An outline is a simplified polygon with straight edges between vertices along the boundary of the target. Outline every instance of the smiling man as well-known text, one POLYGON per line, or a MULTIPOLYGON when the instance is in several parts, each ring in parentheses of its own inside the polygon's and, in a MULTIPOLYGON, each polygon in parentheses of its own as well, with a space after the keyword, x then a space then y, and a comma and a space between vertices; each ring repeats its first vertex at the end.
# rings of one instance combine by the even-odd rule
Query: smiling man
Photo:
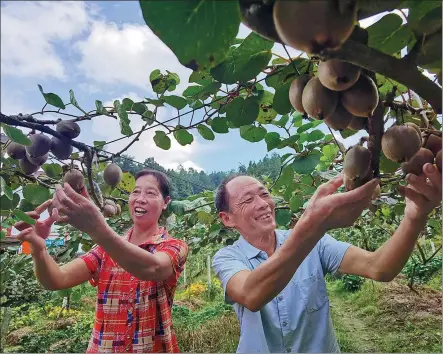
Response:
POLYGON ((36 276, 42 285, 49 290, 67 289, 87 281, 97 288, 96 316, 87 352, 180 352, 172 324, 172 305, 177 282, 187 258, 188 248, 184 242, 171 237, 165 228, 159 227, 158 220, 170 201, 170 190, 168 178, 161 172, 150 170, 143 170, 136 175, 136 185, 129 197, 129 210, 134 224, 122 238, 109 227, 99 209, 88 199, 77 193, 67 184, 62 188, 57 188, 54 199, 45 203, 29 215, 37 219, 51 202, 55 210, 47 220, 37 222, 34 227, 20 222, 14 226, 21 231, 16 237, 31 244, 36 276), (59 267, 46 250, 45 240, 54 221, 64 221, 87 234, 98 244, 83 256, 59 267))
POLYGON ((234 305, 241 328, 237 352, 340 352, 331 321, 327 291, 324 277, 327 273, 336 274, 353 274, 379 281, 390 281, 400 272, 411 254, 420 231, 425 227, 428 214, 441 203, 442 185, 442 176, 432 164, 426 164, 421 176, 407 175, 408 186, 399 188, 401 194, 407 198, 404 218, 391 238, 375 252, 369 252, 333 238, 326 231, 352 225, 371 201, 372 195, 378 183, 376 179, 352 191, 341 193, 334 193, 344 183, 341 175, 320 186, 312 197, 304 213, 292 230, 276 229, 274 201, 266 188, 255 177, 232 175, 219 185, 216 197, 216 208, 222 221, 227 227, 237 229, 241 235, 237 242, 218 251, 213 259, 213 267, 225 292, 225 301, 234 305))

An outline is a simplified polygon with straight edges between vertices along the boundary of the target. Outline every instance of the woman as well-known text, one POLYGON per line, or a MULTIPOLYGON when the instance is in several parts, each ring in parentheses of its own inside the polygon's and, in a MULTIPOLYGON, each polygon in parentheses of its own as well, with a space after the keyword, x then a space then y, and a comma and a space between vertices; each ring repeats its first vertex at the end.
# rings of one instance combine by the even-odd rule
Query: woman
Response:
POLYGON ((50 217, 43 221, 37 221, 34 226, 20 222, 14 226, 21 232, 15 237, 22 241, 28 241, 31 245, 36 277, 46 289, 55 290, 70 288, 87 281, 98 288, 95 321, 87 352, 179 352, 178 346, 172 323, 172 304, 177 282, 187 258, 188 250, 186 243, 169 236, 166 229, 159 227, 158 220, 170 201, 170 187, 168 179, 163 173, 152 170, 144 170, 135 175, 136 185, 129 197, 129 209, 133 223, 129 231, 122 237, 111 229, 98 208, 87 198, 77 193, 67 184, 63 187, 57 187, 53 200, 47 202, 28 214, 36 219, 52 202, 54 208, 50 217), (97 245, 84 255, 60 267, 51 257, 46 248, 44 239, 48 236, 52 223, 57 221, 66 222, 89 235, 97 245))

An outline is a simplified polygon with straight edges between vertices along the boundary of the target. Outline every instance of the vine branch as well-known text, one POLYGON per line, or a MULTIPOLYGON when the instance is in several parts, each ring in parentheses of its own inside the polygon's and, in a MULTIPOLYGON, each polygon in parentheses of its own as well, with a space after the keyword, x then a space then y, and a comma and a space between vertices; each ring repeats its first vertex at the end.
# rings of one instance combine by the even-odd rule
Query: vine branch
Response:
POLYGON ((93 158, 92 153, 89 149, 85 154, 86 165, 87 169, 87 176, 91 192, 91 194, 96 204, 102 209, 103 207, 98 198, 96 194, 93 182, 92 175, 92 160, 93 158))

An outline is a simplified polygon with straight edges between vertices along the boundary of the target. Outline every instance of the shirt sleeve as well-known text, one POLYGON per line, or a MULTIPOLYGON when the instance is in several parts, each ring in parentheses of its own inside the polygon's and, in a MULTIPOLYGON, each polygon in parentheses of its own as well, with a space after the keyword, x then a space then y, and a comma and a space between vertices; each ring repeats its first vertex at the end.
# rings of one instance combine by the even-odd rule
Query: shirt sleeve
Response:
POLYGON ((351 245, 349 243, 337 240, 329 234, 325 234, 318 244, 318 250, 320 257, 324 274, 329 273, 334 276, 339 276, 338 270, 345 254, 347 250, 351 245))
POLYGON ((156 251, 157 252, 162 252, 168 255, 171 261, 173 269, 174 275, 170 278, 165 281, 165 284, 169 286, 171 289, 175 288, 178 280, 184 268, 187 259, 188 253, 188 246, 184 241, 180 240, 173 240, 160 244, 156 251))
POLYGON ((98 285, 101 266, 103 258, 104 250, 100 246, 96 245, 89 251, 83 255, 79 257, 81 260, 82 258, 90 272, 91 276, 89 280, 90 284, 94 287, 98 285))
POLYGON ((226 290, 228 281, 237 273, 244 270, 250 270, 248 267, 235 252, 229 246, 217 252, 213 258, 212 263, 212 267, 215 274, 219 279, 224 292, 225 302, 229 304, 234 304, 234 302, 227 294, 226 290))

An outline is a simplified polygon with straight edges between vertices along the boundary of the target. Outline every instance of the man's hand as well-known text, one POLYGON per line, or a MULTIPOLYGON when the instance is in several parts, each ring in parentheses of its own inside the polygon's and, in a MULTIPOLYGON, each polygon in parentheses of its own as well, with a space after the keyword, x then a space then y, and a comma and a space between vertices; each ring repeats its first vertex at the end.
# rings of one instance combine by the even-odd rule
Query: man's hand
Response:
POLYGON ((406 198, 405 218, 409 218, 412 220, 418 220, 427 218, 428 214, 434 209, 440 205, 442 200, 442 175, 432 164, 428 163, 423 166, 423 173, 418 176, 413 174, 409 174, 406 176, 407 186, 399 186, 399 193, 406 198))
POLYGON ((373 193, 379 182, 379 179, 374 179, 360 187, 345 193, 333 194, 343 183, 343 175, 341 174, 320 186, 312 197, 305 212, 302 217, 307 218, 326 231, 332 229, 352 226, 356 219, 360 216, 362 212, 371 202, 373 193))

